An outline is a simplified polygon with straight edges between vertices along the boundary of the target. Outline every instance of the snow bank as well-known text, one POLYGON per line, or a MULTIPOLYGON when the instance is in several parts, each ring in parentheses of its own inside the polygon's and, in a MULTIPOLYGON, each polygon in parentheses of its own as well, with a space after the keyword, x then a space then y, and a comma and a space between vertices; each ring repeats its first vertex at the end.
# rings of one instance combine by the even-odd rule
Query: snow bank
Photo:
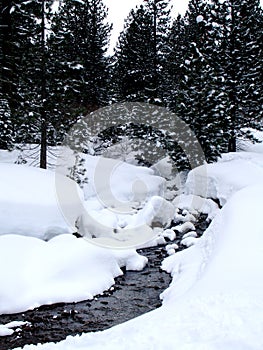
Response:
POLYGON ((120 247, 137 246, 151 240, 156 236, 151 227, 158 222, 166 226, 170 223, 174 215, 172 205, 162 198, 166 184, 166 180, 159 176, 154 175, 154 171, 148 168, 135 166, 116 160, 82 154, 78 154, 77 162, 75 154, 71 151, 59 150, 62 154, 58 159, 56 172, 48 171, 22 165, 14 165, 10 164, 18 155, 18 151, 8 152, 0 151, 0 159, 6 163, 0 164, 0 234, 18 234, 32 236, 47 240, 56 235, 78 231, 87 238, 99 238, 104 237, 111 238, 111 246, 120 247), (88 179, 82 183, 84 193, 80 193, 78 186, 66 176, 70 174, 76 163, 79 167, 74 176, 88 179), (79 175, 83 170, 85 175, 79 175), (112 239, 116 240, 115 245, 112 239))
POLYGON ((192 194, 208 198, 219 199, 221 205, 224 205, 231 196, 239 190, 248 186, 263 183, 263 154, 257 153, 238 152, 238 153, 226 154, 219 162, 212 164, 204 165, 194 169, 189 174, 186 183, 185 194, 192 194))
POLYGON ((263 282, 261 277, 263 274, 262 256, 263 240, 263 221, 261 220, 262 206, 263 186, 251 186, 236 193, 226 204, 217 216, 204 234, 193 247, 176 255, 177 256, 167 258, 164 262, 163 267, 174 276, 173 281, 178 288, 169 287, 163 294, 164 299, 174 298, 184 294, 186 290, 190 289, 194 284, 194 292, 197 297, 206 294, 212 295, 215 293, 244 293, 249 297, 254 296, 261 301, 263 300, 263 282), (183 274, 179 272, 183 270, 183 274), (183 279, 184 283, 180 280, 183 279))
POLYGON ((75 302, 92 298, 111 287, 114 283, 114 278, 122 273, 120 267, 125 266, 129 270, 138 270, 143 268, 147 262, 146 258, 137 254, 135 250, 126 250, 114 251, 92 245, 83 239, 78 239, 71 235, 60 235, 46 242, 36 238, 14 235, 5 235, 0 237, 0 314, 21 312, 45 304, 52 304, 58 302, 75 302))
MULTIPOLYGON (((154 195, 161 196, 165 189, 165 179, 154 174, 154 170, 144 167, 132 165, 119 160, 84 154, 78 155, 83 161, 82 167, 86 169, 85 175, 89 179, 83 185, 85 200, 90 200, 95 197, 101 203, 103 207, 114 208, 118 209, 122 212, 127 212, 132 206, 144 203, 154 195)), ((69 155, 64 151, 58 163, 58 171, 67 174, 70 163, 75 164, 75 155, 69 155), (67 159, 66 165, 64 165, 64 159, 66 153, 67 159)))
POLYGON ((55 177, 54 173, 50 171, 21 165, 3 164, 0 163, 0 235, 7 234, 18 234, 28 236, 33 236, 44 239, 48 239, 58 234, 76 232, 75 222, 81 213, 81 194, 76 185, 73 181, 63 176, 55 177), (71 198, 65 205, 71 214, 65 219, 61 212, 60 208, 57 201, 56 187, 58 182, 66 189, 76 194, 76 196, 71 198))

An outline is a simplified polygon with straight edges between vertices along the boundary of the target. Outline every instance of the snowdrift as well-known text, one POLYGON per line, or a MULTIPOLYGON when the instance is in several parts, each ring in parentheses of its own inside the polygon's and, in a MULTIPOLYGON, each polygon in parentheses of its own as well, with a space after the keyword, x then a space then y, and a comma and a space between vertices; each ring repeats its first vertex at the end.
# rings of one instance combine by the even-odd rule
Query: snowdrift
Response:
POLYGON ((0 314, 21 312, 45 304, 52 304, 58 302, 75 302, 90 299, 108 289, 114 284, 114 278, 123 273, 120 267, 125 267, 129 270, 141 270, 147 262, 146 258, 137 254, 135 250, 123 250, 115 251, 95 246, 82 239, 78 239, 71 235, 60 235, 46 242, 36 238, 14 235, 5 235, 0 237, 0 314))
POLYGON ((47 240, 59 234, 76 232, 75 222, 82 213, 82 195, 75 182, 64 176, 57 176, 51 171, 26 166, 0 163, 0 235, 7 234, 17 234, 27 236, 32 236, 47 240), (57 200, 56 185, 56 181, 61 183, 64 189, 77 194, 70 201, 65 204, 71 214, 65 219, 57 200))

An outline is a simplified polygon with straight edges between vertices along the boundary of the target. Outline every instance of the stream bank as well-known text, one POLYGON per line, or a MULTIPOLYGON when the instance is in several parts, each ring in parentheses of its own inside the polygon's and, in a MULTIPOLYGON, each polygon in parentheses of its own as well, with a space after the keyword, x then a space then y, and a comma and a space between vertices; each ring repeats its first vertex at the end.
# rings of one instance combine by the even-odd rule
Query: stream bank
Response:
MULTIPOLYGON (((115 283, 109 290, 91 300, 84 301, 76 303, 62 303, 42 306, 33 310, 18 314, 6 315, 0 315, 0 324, 5 324, 12 321, 22 321, 28 323, 15 331, 11 336, 0 337, 0 350, 6 350, 21 347, 27 344, 33 344, 49 342, 57 342, 63 340, 69 335, 76 335, 85 332, 92 332, 101 331, 134 318, 157 308, 161 306, 160 294, 168 287, 171 281, 171 276, 161 269, 161 264, 163 260, 167 255, 165 245, 138 250, 138 252, 148 258, 148 265, 141 271, 124 271, 123 275, 116 278, 115 283)), ((200 236, 208 226, 206 219, 206 215, 200 215, 198 220, 195 224, 197 234, 200 236)), ((186 248, 180 244, 183 234, 177 233, 176 239, 167 243, 175 243, 179 245, 179 251, 186 248)))

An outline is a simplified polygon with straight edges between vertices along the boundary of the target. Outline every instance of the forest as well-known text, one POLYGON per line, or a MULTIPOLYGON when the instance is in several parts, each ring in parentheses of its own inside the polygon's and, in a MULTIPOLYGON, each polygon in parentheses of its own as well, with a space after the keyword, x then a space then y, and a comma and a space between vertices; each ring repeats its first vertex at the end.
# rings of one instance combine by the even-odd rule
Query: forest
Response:
MULTIPOLYGON (((53 0, 2 0, 0 4, 0 47, 0 149, 11 149, 22 144, 39 144, 40 167, 47 168, 47 151, 49 146, 60 145, 68 131, 82 116, 86 116, 102 107, 118 103, 139 102, 165 107, 188 125, 197 137, 208 162, 213 161, 224 152, 236 150, 239 146, 237 140, 248 138, 252 139, 251 128, 262 129, 262 43, 263 23, 262 10, 259 0, 190 0, 187 12, 172 19, 170 0, 149 0, 131 11, 121 32, 113 54, 108 51, 112 24, 107 21, 107 9, 102 0, 61 0, 57 11, 53 10, 53 0)), ((125 136, 136 137, 136 128, 125 125, 125 136)), ((106 130, 107 140, 115 140, 118 129, 106 130)))

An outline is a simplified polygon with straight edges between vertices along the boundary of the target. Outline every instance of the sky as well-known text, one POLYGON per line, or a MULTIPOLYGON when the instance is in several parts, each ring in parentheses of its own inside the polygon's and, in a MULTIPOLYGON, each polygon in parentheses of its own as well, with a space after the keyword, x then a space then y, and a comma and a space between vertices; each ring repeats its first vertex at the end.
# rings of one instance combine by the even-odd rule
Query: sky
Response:
MULTIPOLYGON (((105 4, 109 10, 108 18, 110 23, 113 23, 113 28, 111 38, 111 42, 110 46, 109 53, 112 53, 120 32, 123 30, 124 20, 128 15, 131 9, 136 7, 136 6, 141 4, 145 0, 103 0, 105 4)), ((186 11, 189 0, 170 0, 173 7, 172 13, 175 17, 178 12, 183 13, 186 11)))

